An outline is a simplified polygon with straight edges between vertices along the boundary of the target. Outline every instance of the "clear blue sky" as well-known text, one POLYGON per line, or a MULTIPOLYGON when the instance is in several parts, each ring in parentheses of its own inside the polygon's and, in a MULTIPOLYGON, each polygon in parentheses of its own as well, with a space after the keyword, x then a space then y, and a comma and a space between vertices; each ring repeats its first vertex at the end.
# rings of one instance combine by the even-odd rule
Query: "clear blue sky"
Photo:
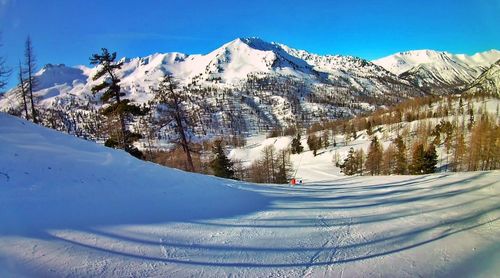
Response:
POLYGON ((167 0, 163 1, 137 0, 0 0, 0 27, 2 47, 0 53, 7 58, 9 64, 14 67, 22 56, 24 42, 27 35, 31 36, 40 67, 47 63, 63 63, 69 65, 88 64, 88 57, 103 47, 118 52, 118 56, 137 57, 159 52, 207 53, 224 43, 239 37, 259 37, 265 40, 278 42, 319 54, 345 54, 359 56, 370 60, 401 51, 417 49, 431 49, 470 54, 500 47, 500 0, 421 0, 417 1, 375 0, 316 1, 312 0, 249 0, 245 1, 217 0, 198 1, 192 0, 167 0))

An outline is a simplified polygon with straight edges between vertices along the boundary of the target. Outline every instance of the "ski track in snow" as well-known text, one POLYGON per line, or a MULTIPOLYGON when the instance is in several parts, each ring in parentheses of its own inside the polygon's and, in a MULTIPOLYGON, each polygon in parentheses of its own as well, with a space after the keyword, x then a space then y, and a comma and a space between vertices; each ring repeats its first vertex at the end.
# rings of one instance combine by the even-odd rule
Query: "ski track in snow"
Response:
POLYGON ((0 152, 6 159, 0 161, 0 172, 8 176, 0 175, 0 277, 201 277, 290 277, 457 276, 493 276, 500 272, 500 171, 461 173, 443 173, 420 176, 355 177, 333 176, 324 167, 312 173, 313 164, 305 163, 302 170, 311 173, 306 184, 292 187, 285 185, 258 185, 215 178, 168 169, 134 159, 122 152, 105 148, 0 114, 0 152))
POLYGON ((450 250, 444 249, 450 243, 466 239, 465 246, 481 247, 499 239, 498 230, 490 228, 500 219, 498 185, 498 173, 474 173, 462 175, 427 176, 423 180, 412 183, 404 183, 415 177, 407 177, 387 188, 385 183, 373 184, 374 178, 352 179, 359 182, 348 185, 333 181, 328 185, 310 185, 292 188, 283 186, 258 187, 240 186, 245 190, 254 190, 275 198, 271 207, 246 215, 220 219, 199 220, 186 223, 172 223, 92 229, 81 231, 48 232, 52 237, 33 239, 37 244, 32 244, 30 238, 1 236, 0 254, 19 257, 35 270, 47 274, 77 276, 95 275, 110 276, 136 275, 145 276, 163 275, 184 276, 269 276, 340 277, 344 274, 358 276, 392 274, 383 268, 369 272, 376 257, 378 263, 393 265, 403 263, 395 274, 405 276, 444 273, 447 268, 468 256, 450 245, 450 250), (419 193, 412 201, 395 204, 393 200, 406 199, 411 192, 398 191, 398 186, 419 189, 429 189, 429 193, 419 193), (431 264, 429 269, 422 268, 413 273, 406 268, 415 260, 417 265, 431 264), (68 266, 75 264, 79 258, 85 258, 83 265, 69 272, 68 266), (429 261, 415 254, 426 254, 437 261, 429 261), (63 249, 54 249, 52 245, 62 245, 63 249), (9 248, 12 242, 16 242, 17 248, 9 248), (32 251, 24 252, 30 246, 32 251), (464 195, 461 191, 472 193, 464 195), (412 214, 415 209, 419 214, 412 214))

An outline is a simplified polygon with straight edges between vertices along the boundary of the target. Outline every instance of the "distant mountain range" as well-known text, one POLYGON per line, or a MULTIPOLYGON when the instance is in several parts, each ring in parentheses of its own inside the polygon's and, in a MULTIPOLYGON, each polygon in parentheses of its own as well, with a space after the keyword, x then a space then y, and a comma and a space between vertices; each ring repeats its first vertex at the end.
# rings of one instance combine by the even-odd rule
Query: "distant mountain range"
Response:
MULTIPOLYGON (((421 96, 427 94, 444 94, 456 92, 470 87, 494 63, 500 59, 500 51, 492 50, 470 56, 429 50, 401 52, 372 62, 357 57, 336 55, 318 55, 277 43, 270 43, 257 38, 238 38, 205 55, 189 55, 181 53, 158 53, 139 58, 122 58, 124 64, 118 75, 121 79, 122 90, 132 100, 139 103, 145 103, 152 98, 151 90, 165 73, 170 73, 182 84, 188 88, 187 93, 198 96, 203 103, 191 104, 203 109, 211 133, 218 133, 226 131, 256 132, 276 126, 285 126, 297 123, 307 124, 326 119, 352 116, 364 111, 372 110, 381 105, 388 105, 409 97, 421 96)), ((36 75, 39 84, 36 92, 39 107, 67 111, 96 109, 100 107, 95 96, 91 95, 92 77, 97 69, 84 66, 68 67, 64 65, 46 65, 36 75)), ((13 88, 0 99, 0 110, 13 112, 20 111, 20 101, 16 94, 19 89, 13 88)), ((491 74, 498 76, 498 71, 491 74)))
POLYGON ((399 53, 373 61, 374 63, 383 67, 393 73, 430 93, 444 93, 452 91, 456 91, 464 88, 471 83, 494 63, 500 59, 500 51, 496 50, 492 50, 475 54, 471 56, 463 54, 453 54, 446 52, 441 52, 430 50, 418 50, 399 53))

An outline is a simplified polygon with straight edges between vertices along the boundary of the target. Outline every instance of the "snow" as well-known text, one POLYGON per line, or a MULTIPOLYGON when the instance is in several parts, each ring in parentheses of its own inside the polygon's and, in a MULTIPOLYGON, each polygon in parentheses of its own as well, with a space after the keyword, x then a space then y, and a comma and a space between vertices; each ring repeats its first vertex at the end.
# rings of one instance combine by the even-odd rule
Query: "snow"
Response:
POLYGON ((397 53, 392 55, 375 60, 372 62, 378 65, 397 75, 407 72, 417 73, 427 79, 426 81, 432 84, 434 79, 447 84, 454 84, 460 80, 465 83, 469 83, 473 81, 486 69, 500 58, 500 51, 494 49, 480 53, 477 53, 471 56, 464 54, 452 54, 448 52, 443 52, 431 50, 417 50, 397 53))
MULTIPOLYGON (((332 83, 343 89, 351 88, 355 91, 380 94, 392 91, 391 83, 397 84, 401 82, 408 85, 407 81, 399 79, 381 67, 362 59, 345 56, 323 56, 312 54, 306 51, 293 49, 281 44, 266 42, 257 38, 237 38, 206 54, 189 55, 177 52, 167 53, 155 53, 149 56, 132 58, 120 58, 124 66, 116 73, 121 80, 122 91, 126 93, 128 98, 137 103, 145 103, 151 99, 150 88, 156 86, 160 78, 166 73, 170 73, 182 84, 195 84, 202 87, 228 88, 238 90, 249 75, 258 76, 287 76, 291 78, 297 78, 308 84, 317 84, 324 85, 332 83)), ((88 68, 84 66, 68 67, 63 65, 47 65, 36 74, 40 86, 35 88, 35 95, 42 99, 42 105, 47 108, 51 108, 58 103, 69 103, 76 98, 81 100, 80 104, 84 105, 88 103, 87 98, 91 96, 91 86, 96 83, 91 79, 97 68, 88 68), (47 94, 47 90, 52 93, 47 94)), ((7 93, 4 98, 0 100, 0 109, 7 112, 10 108, 20 106, 20 99, 15 97, 15 88, 7 93)))
POLYGON ((247 144, 245 147, 232 149, 228 156, 231 160, 241 160, 245 166, 250 166, 250 164, 261 157, 261 155, 264 149, 269 146, 275 146, 276 150, 280 150, 289 148, 292 138, 288 136, 268 138, 264 135, 256 135, 258 136, 253 136, 247 139, 247 144))
MULTIPOLYGON (((324 175, 301 186, 291 187, 284 185, 256 185, 177 171, 134 159, 122 151, 110 149, 44 128, 4 114, 0 115, 0 276, 57 277, 149 277, 153 276, 254 277, 300 277, 433 276, 494 276, 500 272, 500 206, 500 172, 446 173, 421 176, 361 177, 343 177, 330 175, 327 168, 315 168, 324 175)), ((304 168, 311 171, 315 169, 306 151, 302 158, 304 168)), ((259 147, 277 139, 256 138, 252 143, 259 147)), ((286 139, 279 139, 275 142, 281 147, 286 145, 286 139)))

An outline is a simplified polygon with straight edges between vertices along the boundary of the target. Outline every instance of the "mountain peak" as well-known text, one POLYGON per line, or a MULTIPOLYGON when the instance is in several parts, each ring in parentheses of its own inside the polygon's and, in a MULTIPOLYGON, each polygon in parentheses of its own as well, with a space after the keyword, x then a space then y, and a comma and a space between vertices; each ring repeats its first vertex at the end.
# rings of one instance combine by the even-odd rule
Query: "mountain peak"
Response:
POLYGON ((257 37, 239 37, 232 41, 231 41, 223 46, 228 47, 234 46, 237 47, 243 44, 249 47, 257 50, 266 51, 275 51, 280 48, 276 43, 273 43, 265 41, 257 37))

